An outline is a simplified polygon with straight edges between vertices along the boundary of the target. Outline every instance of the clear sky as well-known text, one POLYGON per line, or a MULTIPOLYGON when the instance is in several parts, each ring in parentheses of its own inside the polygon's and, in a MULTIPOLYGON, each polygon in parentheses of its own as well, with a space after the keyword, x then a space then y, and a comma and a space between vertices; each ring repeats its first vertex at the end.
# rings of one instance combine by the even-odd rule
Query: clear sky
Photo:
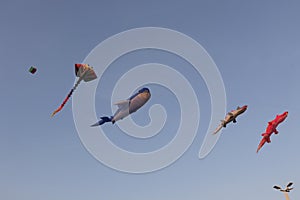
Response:
MULTIPOLYGON (((218 200, 283 199, 284 195, 272 189, 273 184, 283 185, 292 180, 295 184, 295 190, 290 193, 291 199, 300 199, 300 194, 298 190, 300 161, 298 155, 300 137, 298 133, 300 116, 299 73, 300 44, 299 9, 300 3, 296 1, 215 1, 33 1, 7 1, 0 2, 0 55, 1 61, 0 84, 1 97, 0 156, 0 198, 10 200, 22 199, 27 200, 39 199, 52 200, 108 199, 112 200, 125 199, 197 200, 201 199, 218 200), (115 80, 132 67, 147 63, 161 63, 169 66, 184 74, 193 87, 198 99, 201 112, 201 119, 196 138, 190 147, 181 158, 166 168, 150 173, 134 174, 121 172, 110 168, 95 159, 86 149, 79 137, 73 117, 71 100, 55 118, 50 118, 51 114, 60 104, 75 82, 74 63, 81 63, 98 44, 114 35, 127 30, 141 27, 161 27, 178 31, 192 38, 203 46, 217 65, 225 85, 227 100, 227 112, 245 104, 249 106, 245 114, 239 117, 237 124, 230 124, 222 133, 216 145, 208 156, 203 159, 198 158, 199 150, 207 130, 210 118, 210 100, 208 91, 202 78, 194 73, 191 65, 178 57, 163 51, 147 49, 129 53, 117 59, 105 73, 98 86, 95 103, 97 116, 111 115, 111 91, 115 80), (272 143, 264 146, 257 155, 255 151, 268 121, 287 110, 289 115, 285 122, 278 127, 279 134, 271 136, 272 143), (31 65, 36 65, 38 70, 34 76, 27 71, 31 65)), ((179 102, 170 90, 155 84, 148 84, 152 94, 151 100, 138 112, 132 116, 140 126, 149 123, 148 110, 153 104, 160 104, 165 107, 168 117, 161 133, 150 139, 138 139, 122 134, 117 126, 109 124, 104 125, 105 134, 117 145, 132 152, 148 152, 161 147, 174 137, 174 130, 179 126, 180 116, 179 102)), ((85 87, 90 83, 81 83, 79 90, 85 87)), ((118 159, 112 155, 110 159, 118 159)))

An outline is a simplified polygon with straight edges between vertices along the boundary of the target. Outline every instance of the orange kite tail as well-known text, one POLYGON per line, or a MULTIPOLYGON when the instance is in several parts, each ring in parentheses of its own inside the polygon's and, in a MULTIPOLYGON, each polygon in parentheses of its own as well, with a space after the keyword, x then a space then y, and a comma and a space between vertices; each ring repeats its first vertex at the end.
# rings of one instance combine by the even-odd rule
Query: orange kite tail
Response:
POLYGON ((51 116, 52 118, 57 112, 61 111, 64 106, 71 96, 74 90, 73 88, 69 93, 68 95, 58 109, 53 112, 51 116))
POLYGON ((52 113, 51 117, 52 117, 57 113, 62 110, 63 107, 61 105, 59 108, 52 113))

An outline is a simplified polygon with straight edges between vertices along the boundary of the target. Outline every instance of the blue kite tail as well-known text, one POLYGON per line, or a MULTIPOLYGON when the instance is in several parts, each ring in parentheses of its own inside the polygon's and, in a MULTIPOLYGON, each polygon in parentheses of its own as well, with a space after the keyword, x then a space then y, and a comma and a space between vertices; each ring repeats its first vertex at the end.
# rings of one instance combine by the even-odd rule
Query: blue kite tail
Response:
POLYGON ((96 123, 90 126, 93 127, 98 126, 103 124, 107 122, 111 122, 113 117, 101 117, 99 121, 96 123))

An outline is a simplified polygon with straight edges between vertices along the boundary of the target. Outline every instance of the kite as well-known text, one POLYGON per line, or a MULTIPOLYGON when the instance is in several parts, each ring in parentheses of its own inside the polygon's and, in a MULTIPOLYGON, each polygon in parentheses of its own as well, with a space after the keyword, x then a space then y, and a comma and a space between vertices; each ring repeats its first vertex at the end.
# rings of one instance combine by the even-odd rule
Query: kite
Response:
POLYGON ((78 78, 79 76, 79 78, 76 83, 67 96, 63 102, 58 109, 53 112, 51 116, 52 117, 58 112, 62 109, 71 96, 72 94, 75 90, 81 81, 83 80, 86 82, 92 81, 93 80, 97 78, 97 76, 92 67, 87 64, 75 64, 75 73, 78 78))
POLYGON ((29 70, 30 73, 34 74, 37 70, 34 66, 31 66, 29 70))
POLYGON ((136 93, 126 100, 124 100, 116 103, 114 104, 118 106, 118 109, 113 116, 109 117, 105 116, 106 117, 101 117, 99 121, 96 123, 90 126, 92 126, 92 127, 101 125, 107 122, 112 122, 113 125, 116 121, 117 121, 126 117, 131 114, 135 112, 140 108, 149 100, 151 96, 150 91, 148 88, 142 88, 136 93))
POLYGON ((279 186, 276 185, 272 187, 275 188, 273 189, 279 190, 279 191, 284 193, 286 200, 289 200, 290 199, 288 195, 288 194, 293 188, 290 187, 293 185, 293 182, 289 182, 286 187, 287 188, 283 189, 279 186))
POLYGON ((226 115, 224 120, 221 120, 221 123, 213 133, 214 134, 215 134, 220 131, 223 127, 225 128, 227 124, 231 122, 235 123, 237 122, 236 120, 237 116, 238 116, 245 112, 246 111, 248 106, 247 105, 243 105, 245 106, 239 107, 238 106, 236 110, 233 110, 226 115))
POLYGON ((276 186, 278 185, 273 186, 273 188, 278 190, 282 192, 290 192, 293 188, 290 187, 293 185, 293 182, 289 182, 286 187, 287 188, 283 189, 279 186, 276 186))
POLYGON ((276 129, 278 125, 286 119, 288 115, 288 113, 287 111, 280 115, 276 115, 276 118, 273 120, 269 122, 267 127, 265 133, 262 134, 263 137, 260 142, 256 152, 258 153, 258 152, 263 146, 266 142, 269 143, 271 143, 270 137, 272 134, 273 133, 278 134, 278 130, 276 129))

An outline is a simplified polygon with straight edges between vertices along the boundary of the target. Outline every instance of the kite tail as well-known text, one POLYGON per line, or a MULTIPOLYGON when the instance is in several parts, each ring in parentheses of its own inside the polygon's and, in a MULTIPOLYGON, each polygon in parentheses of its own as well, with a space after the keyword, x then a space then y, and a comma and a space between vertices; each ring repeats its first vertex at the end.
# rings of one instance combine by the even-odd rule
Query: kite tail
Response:
POLYGON ((112 122, 113 117, 101 117, 99 121, 96 123, 90 126, 92 127, 101 125, 107 122, 112 122))
POLYGON ((258 152, 263 146, 267 141, 266 138, 262 138, 262 140, 261 140, 257 149, 256 153, 258 153, 258 152))
POLYGON ((83 78, 79 78, 78 80, 72 89, 72 90, 76 90, 76 89, 80 83, 82 79, 83 78))
POLYGON ((62 109, 65 105, 69 99, 72 95, 75 90, 78 86, 82 79, 83 78, 79 78, 78 80, 67 96, 63 102, 58 109, 53 112, 51 116, 52 117, 57 113, 62 110, 62 109))
POLYGON ((213 135, 217 133, 222 129, 223 125, 221 123, 213 133, 212 132, 213 135))

